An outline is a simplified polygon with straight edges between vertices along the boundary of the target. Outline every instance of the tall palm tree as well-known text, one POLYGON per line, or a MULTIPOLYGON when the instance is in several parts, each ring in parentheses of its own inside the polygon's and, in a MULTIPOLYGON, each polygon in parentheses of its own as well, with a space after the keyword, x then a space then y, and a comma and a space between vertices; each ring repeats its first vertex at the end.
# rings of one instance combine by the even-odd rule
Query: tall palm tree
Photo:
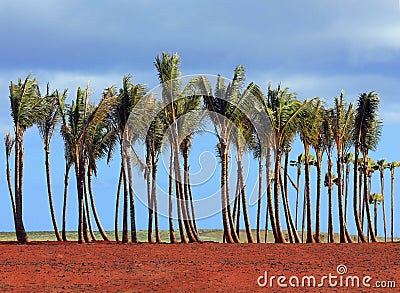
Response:
POLYGON ((321 102, 318 98, 309 103, 308 107, 304 109, 300 115, 301 118, 298 125, 298 129, 301 141, 303 142, 305 161, 305 197, 304 197, 307 209, 306 211, 307 219, 307 237, 306 242, 311 243, 315 242, 312 232, 312 220, 311 207, 310 184, 310 147, 313 142, 317 136, 316 133, 319 131, 323 116, 320 114, 322 113, 321 102))
POLYGON ((180 75, 180 59, 178 54, 161 53, 162 55, 156 57, 154 64, 157 70, 160 83, 162 87, 162 98, 164 106, 164 110, 165 118, 171 130, 170 138, 173 154, 173 158, 178 212, 178 220, 182 242, 187 242, 183 229, 183 224, 190 242, 197 242, 196 235, 190 216, 187 200, 185 199, 184 188, 182 185, 182 170, 180 160, 180 153, 179 142, 180 138, 178 126, 175 123, 179 117, 179 113, 177 111, 177 102, 181 97, 181 83, 179 79, 180 75))
POLYGON ((67 95, 67 89, 62 93, 57 90, 54 93, 50 94, 49 89, 49 83, 47 86, 47 93, 45 97, 46 103, 46 111, 45 115, 42 119, 37 122, 39 132, 44 144, 47 187, 49 203, 50 210, 52 222, 55 234, 57 241, 62 241, 62 238, 59 232, 54 209, 52 191, 51 181, 50 162, 50 143, 54 133, 56 127, 60 120, 60 112, 58 104, 58 100, 65 100, 67 95))
MULTIPOLYGON (((117 134, 120 147, 121 163, 120 176, 122 179, 123 188, 117 188, 123 190, 123 221, 122 242, 126 244, 129 240, 128 233, 128 211, 130 208, 131 240, 133 242, 137 242, 134 200, 132 170, 131 171, 132 156, 131 145, 142 135, 132 131, 127 131, 130 114, 138 103, 145 95, 146 90, 142 84, 133 84, 131 75, 125 75, 123 78, 123 83, 117 96, 117 104, 114 118, 114 123, 117 134)), ((116 217, 118 214, 118 200, 116 206, 116 217)), ((117 199, 119 199, 119 192, 117 195, 117 199)))
POLYGON ((24 244, 29 242, 25 229, 23 221, 23 179, 24 157, 24 134, 26 130, 32 126, 38 121, 42 119, 46 110, 44 98, 41 97, 38 83, 36 79, 32 78, 28 75, 24 81, 20 77, 17 83, 11 82, 9 89, 10 95, 11 115, 14 123, 14 127, 15 171, 14 177, 15 183, 14 189, 15 195, 15 223, 16 235, 18 242, 24 244))
POLYGON ((302 152, 297 158, 297 160, 294 160, 290 161, 290 166, 294 166, 297 168, 296 191, 296 199, 295 218, 295 223, 297 229, 298 227, 298 216, 299 200, 300 184, 300 180, 302 171, 302 167, 304 163, 304 155, 302 152))
MULTIPOLYGON (((363 158, 364 188, 364 199, 367 203, 369 193, 367 181, 368 163, 368 154, 369 150, 374 150, 378 144, 381 132, 382 123, 378 115, 380 99, 377 93, 373 91, 360 94, 357 101, 357 107, 355 112, 354 135, 353 139, 355 147, 355 161, 357 163, 359 151, 361 151, 363 158)), ((377 239, 372 224, 370 212, 368 208, 366 210, 368 225, 368 230, 372 241, 376 243, 377 239)), ((355 175, 357 175, 357 171, 355 171, 355 175)), ((355 195, 357 191, 355 187, 355 195)), ((357 170, 356 165, 354 170, 357 170)))
POLYGON ((389 166, 391 173, 391 240, 393 243, 394 239, 394 186, 395 172, 395 168, 396 168, 400 167, 400 162, 398 162, 394 161, 389 164, 389 166))
MULTIPOLYGON (((84 90, 78 88, 76 100, 72 104, 67 106, 61 113, 63 123, 61 131, 64 141, 71 153, 75 171, 77 188, 78 202, 78 242, 82 243, 86 242, 90 239, 86 233, 86 217, 84 209, 84 197, 86 166, 88 155, 87 146, 92 145, 95 138, 95 134, 98 129, 107 129, 111 120, 110 113, 114 113, 117 102, 117 98, 114 93, 114 89, 110 88, 104 92, 102 97, 98 105, 94 106, 89 106, 89 86, 84 90)), ((60 107, 62 110, 64 107, 60 107)))
POLYGON ((351 242, 348 231, 344 215, 343 202, 343 191, 342 187, 343 177, 343 164, 344 156, 347 150, 349 144, 347 143, 352 136, 354 116, 353 104, 348 105, 344 100, 344 94, 343 91, 339 97, 335 97, 335 104, 333 108, 332 114, 333 128, 333 135, 336 147, 337 153, 337 161, 338 183, 338 198, 340 241, 342 243, 351 242))
POLYGON ((283 149, 287 133, 292 133, 296 126, 296 120, 303 109, 307 107, 308 103, 301 103, 295 99, 295 93, 288 93, 289 89, 287 88, 282 89, 280 85, 275 89, 272 89, 269 84, 267 98, 262 100, 264 110, 270 118, 272 135, 274 135, 273 147, 275 152, 274 181, 274 198, 275 228, 274 236, 277 243, 282 243, 286 242, 282 230, 280 218, 280 181, 281 161, 283 153, 283 149))
POLYGON ((332 165, 332 156, 334 141, 333 132, 332 109, 325 109, 324 111, 323 120, 321 126, 322 128, 323 142, 327 156, 327 172, 325 178, 324 184, 328 189, 328 243, 334 243, 333 222, 333 205, 332 192, 333 188, 332 165))
POLYGON ((386 160, 382 159, 377 161, 377 167, 379 171, 380 175, 380 179, 381 191, 382 198, 381 202, 382 206, 382 213, 384 228, 384 237, 386 243, 387 241, 387 225, 386 220, 385 203, 384 196, 385 198, 384 189, 384 170, 390 167, 386 160))

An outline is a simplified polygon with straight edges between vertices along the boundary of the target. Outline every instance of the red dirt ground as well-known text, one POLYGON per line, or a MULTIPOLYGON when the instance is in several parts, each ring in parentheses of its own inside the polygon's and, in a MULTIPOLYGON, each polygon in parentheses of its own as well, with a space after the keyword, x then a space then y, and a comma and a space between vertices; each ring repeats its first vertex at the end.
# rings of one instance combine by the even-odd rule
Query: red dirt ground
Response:
POLYGON ((23 245, 0 243, 0 291, 27 292, 192 292, 340 292, 400 292, 398 288, 391 289, 373 288, 377 281, 395 281, 400 288, 400 244, 280 244, 217 244, 213 243, 195 244, 133 244, 99 243, 80 245, 73 243, 35 242, 28 245, 23 245), (304 276, 315 276, 318 284, 323 275, 342 276, 337 271, 337 265, 345 265, 348 271, 343 276, 358 276, 361 281, 365 275, 373 278, 368 283, 371 287, 352 288, 350 282, 347 289, 343 278, 344 287, 340 287, 340 280, 335 288, 329 287, 327 279, 321 288, 290 287, 286 288, 279 287, 275 278, 273 286, 259 287, 257 283, 258 277, 268 271, 268 277, 284 275, 288 279, 294 275, 300 279, 304 276))

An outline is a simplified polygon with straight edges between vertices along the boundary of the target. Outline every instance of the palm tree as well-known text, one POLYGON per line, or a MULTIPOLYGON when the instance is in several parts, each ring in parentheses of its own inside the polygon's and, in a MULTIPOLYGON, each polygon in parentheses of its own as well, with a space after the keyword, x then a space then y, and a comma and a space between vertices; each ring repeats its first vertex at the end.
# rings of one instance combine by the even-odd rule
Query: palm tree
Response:
POLYGON ((327 156, 327 165, 328 171, 325 176, 324 186, 328 187, 328 242, 332 243, 334 242, 333 223, 333 205, 332 192, 333 188, 332 165, 332 154, 334 141, 333 132, 332 109, 325 109, 324 111, 323 120, 321 126, 322 127, 323 143, 324 144, 327 156))
MULTIPOLYGON (((121 161, 120 178, 118 186, 118 191, 123 190, 123 221, 122 242, 126 244, 129 240, 128 235, 128 209, 130 209, 131 239, 132 242, 137 242, 135 217, 134 202, 133 186, 132 169, 131 171, 132 156, 131 145, 138 139, 139 134, 131 131, 127 131, 130 114, 138 103, 145 95, 145 89, 143 85, 139 84, 133 84, 131 75, 125 75, 123 78, 123 84, 117 96, 117 106, 114 119, 115 130, 117 133, 120 147, 121 161), (124 185, 121 189, 120 183, 124 185)), ((115 226, 117 226, 119 191, 117 197, 115 226)))
POLYGON ((110 88, 102 94, 104 95, 97 106, 89 106, 89 86, 84 90, 78 88, 76 100, 71 105, 67 105, 65 110, 61 106, 62 112, 61 114, 63 123, 61 131, 64 141, 72 156, 72 160, 75 167, 78 201, 78 242, 83 243, 89 240, 86 229, 86 217, 84 209, 85 171, 88 154, 87 146, 93 145, 95 134, 99 129, 107 129, 111 120, 110 113, 114 113, 117 102, 117 98, 114 93, 114 89, 110 88))
MULTIPOLYGON (((364 199, 367 203, 369 193, 367 181, 368 163, 368 154, 369 150, 374 150, 376 147, 380 138, 382 123, 378 116, 379 102, 380 102, 378 94, 373 91, 366 93, 359 94, 355 115, 354 132, 355 157, 355 161, 357 163, 359 151, 361 151, 363 158, 364 188, 364 199)), ((366 209, 367 214, 368 228, 369 234, 373 242, 377 241, 375 233, 373 228, 369 209, 366 209)), ((355 196, 357 191, 355 187, 355 196)), ((355 166, 355 170, 357 170, 357 166, 355 166)), ((357 171, 355 171, 355 175, 357 175, 357 171)))
POLYGON ((384 237, 386 243, 387 241, 387 234, 386 215, 385 209, 384 192, 384 170, 390 167, 386 160, 382 159, 377 161, 377 167, 380 173, 380 181, 381 189, 382 201, 381 199, 382 207, 382 213, 384 228, 384 237))
POLYGON ((304 109, 300 115, 301 119, 299 119, 298 129, 300 136, 301 141, 303 142, 305 162, 305 189, 304 198, 306 205, 307 209, 306 213, 307 217, 307 237, 306 242, 311 243, 315 242, 312 232, 312 219, 311 208, 310 185, 310 147, 313 142, 317 136, 316 133, 319 131, 323 116, 320 114, 322 113, 321 102, 318 98, 309 103, 308 107, 304 109))
POLYGON ((18 242, 24 244, 29 242, 25 229, 23 221, 23 179, 24 157, 24 134, 26 130, 32 126, 38 121, 42 119, 45 113, 45 99, 41 97, 37 80, 28 75, 24 81, 20 77, 17 83, 11 82, 9 89, 10 95, 11 114, 14 124, 15 174, 14 178, 15 182, 14 190, 15 194, 15 223, 16 235, 18 242))
POLYGON ((45 155, 45 159, 46 175, 48 195, 50 211, 54 230, 57 241, 62 241, 62 238, 59 232, 58 228, 54 209, 52 191, 50 171, 50 143, 54 133, 55 128, 59 122, 60 118, 60 112, 58 104, 58 100, 65 100, 67 93, 67 89, 62 93, 57 90, 52 94, 50 94, 49 89, 49 84, 47 85, 46 104, 46 111, 45 115, 42 119, 37 122, 39 132, 44 144, 45 155))
POLYGON ((281 162, 285 140, 288 133, 292 133, 296 126, 295 121, 303 109, 307 106, 308 102, 302 103, 295 99, 295 93, 289 93, 287 88, 282 89, 280 85, 275 89, 272 89, 269 84, 267 98, 262 100, 261 101, 264 107, 264 111, 268 114, 271 124, 271 130, 274 137, 272 144, 275 152, 274 183, 274 206, 275 220, 272 224, 274 231, 275 242, 280 243, 286 242, 282 230, 280 219, 280 184, 279 175, 281 168, 281 162))
POLYGON ((182 185, 182 172, 180 160, 180 155, 179 130, 175 122, 176 122, 179 117, 177 100, 182 99, 181 84, 179 79, 180 75, 180 59, 177 53, 172 55, 163 52, 161 56, 157 56, 154 64, 157 70, 160 83, 162 87, 162 96, 164 107, 164 115, 168 125, 171 129, 170 139, 173 153, 173 158, 177 199, 178 213, 178 220, 182 242, 187 242, 183 229, 184 226, 190 242, 197 242, 196 235, 191 219, 185 196, 184 189, 182 185))
POLYGON ((333 108, 332 114, 333 128, 333 135, 336 146, 337 154, 337 161, 338 183, 338 204, 339 214, 340 236, 340 243, 352 242, 348 232, 344 215, 343 202, 343 191, 342 187, 343 177, 343 160, 349 144, 347 143, 352 136, 352 128, 354 117, 353 105, 351 104, 347 106, 347 104, 344 100, 344 95, 343 91, 339 97, 335 97, 335 104, 333 108))
POLYGON ((396 168, 400 167, 400 162, 398 162, 394 161, 389 164, 389 166, 391 173, 391 240, 393 243, 394 239, 394 186, 395 172, 395 168, 396 168))

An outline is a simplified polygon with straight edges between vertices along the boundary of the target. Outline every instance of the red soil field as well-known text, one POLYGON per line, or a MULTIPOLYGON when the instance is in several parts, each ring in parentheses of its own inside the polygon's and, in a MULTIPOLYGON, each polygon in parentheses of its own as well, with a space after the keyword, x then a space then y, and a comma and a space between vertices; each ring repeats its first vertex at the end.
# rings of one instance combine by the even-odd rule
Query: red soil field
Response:
POLYGON ((35 242, 28 245, 0 243, 0 291, 19 292, 203 292, 382 292, 399 292, 400 282, 400 243, 359 244, 220 244, 214 243, 192 244, 121 244, 100 242, 82 245, 75 243, 35 242), (321 278, 330 274, 333 287, 329 287, 329 279, 323 279, 323 286, 317 288, 307 287, 307 279, 302 280, 303 276, 315 277, 317 287, 321 282, 321 278), (346 282, 346 278, 358 276, 361 287, 352 287, 351 278, 346 282), (340 274, 336 271, 339 265, 346 265, 347 273, 340 274), (286 281, 281 278, 280 282, 289 286, 285 288, 279 286, 276 279, 280 276, 286 276, 286 281), (386 281, 396 281, 397 288, 378 288, 376 285, 391 286, 395 284, 386 281), (272 285, 263 283, 266 270, 268 282, 272 279, 272 285), (290 287, 295 284, 298 278, 300 287, 290 287), (362 286, 363 279, 370 287, 362 286), (342 276, 342 286, 340 286, 340 276, 342 276), (267 285, 260 288, 257 279, 261 285, 267 285))

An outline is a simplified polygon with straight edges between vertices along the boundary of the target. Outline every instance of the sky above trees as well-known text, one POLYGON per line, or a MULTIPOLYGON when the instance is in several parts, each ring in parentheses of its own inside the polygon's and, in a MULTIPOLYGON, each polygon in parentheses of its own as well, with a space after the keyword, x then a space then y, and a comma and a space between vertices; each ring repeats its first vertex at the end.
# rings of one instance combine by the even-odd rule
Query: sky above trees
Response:
MULTIPOLYGON (((377 159, 400 160, 397 143, 397 128, 400 124, 400 108, 398 84, 400 77, 400 9, 398 1, 357 0, 351 1, 204 1, 198 2, 176 1, 153 1, 149 2, 121 0, 103 2, 99 1, 61 1, 40 0, 36 1, 6 0, 0 2, 0 33, 2 40, 0 51, 0 134, 3 136, 12 129, 9 106, 8 91, 9 82, 30 73, 37 78, 43 87, 49 81, 52 88, 70 88, 70 97, 74 97, 78 86, 85 86, 90 79, 93 99, 98 100, 103 89, 114 84, 121 85, 123 75, 129 73, 133 75, 135 83, 143 83, 152 88, 159 84, 153 64, 155 56, 163 52, 178 52, 182 59, 182 74, 219 74, 230 78, 236 65, 245 65, 248 81, 254 81, 266 90, 269 80, 276 84, 281 82, 297 93, 300 99, 317 96, 330 101, 344 89, 348 101, 354 101, 359 93, 374 90, 381 96, 381 115, 384 121, 384 129, 379 149, 373 156, 377 159)), ((32 175, 26 174, 26 189, 40 195, 45 186, 41 144, 36 129, 31 129, 26 138, 27 159, 32 175)), ((0 209, 0 221, 13 228, 8 203, 0 209)), ((62 156, 62 143, 56 139, 54 143, 54 156, 62 156)), ((5 176, 0 176, 0 194, 6 194, 5 176)), ((30 229, 43 229, 51 224, 46 213, 44 223, 30 229)), ((59 165, 58 172, 63 172, 63 162, 55 159, 54 165, 59 165)), ((113 199, 116 182, 109 181, 110 187, 113 199)), ((46 197, 39 207, 47 213, 46 197)), ((4 162, 3 150, 0 159, 4 162)), ((26 205, 30 202, 27 194, 26 205)), ((63 185, 60 179, 59 188, 63 185)))

